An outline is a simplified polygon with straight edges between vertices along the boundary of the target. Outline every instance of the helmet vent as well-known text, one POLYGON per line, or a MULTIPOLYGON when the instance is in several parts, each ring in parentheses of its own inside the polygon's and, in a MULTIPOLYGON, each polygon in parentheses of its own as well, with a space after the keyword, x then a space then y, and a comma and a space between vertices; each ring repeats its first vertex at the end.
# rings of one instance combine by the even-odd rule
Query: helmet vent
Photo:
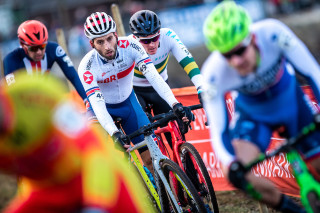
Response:
POLYGON ((40 32, 36 33, 33 34, 35 35, 37 39, 40 39, 40 32))
POLYGON ((31 38, 33 37, 31 37, 27 34, 24 34, 33 42, 35 41, 31 38))

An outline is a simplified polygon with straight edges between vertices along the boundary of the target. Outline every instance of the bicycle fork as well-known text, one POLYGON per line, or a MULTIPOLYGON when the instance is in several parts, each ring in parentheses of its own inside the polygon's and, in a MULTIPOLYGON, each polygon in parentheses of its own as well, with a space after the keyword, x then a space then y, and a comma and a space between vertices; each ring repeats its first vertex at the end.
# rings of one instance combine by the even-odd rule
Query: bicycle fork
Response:
MULTIPOLYGON (((178 210, 181 212, 183 211, 182 209, 176 200, 174 195, 170 187, 169 183, 165 177, 163 172, 161 168, 161 161, 169 158, 163 155, 160 150, 158 146, 153 139, 151 135, 145 137, 145 138, 147 141, 147 145, 149 149, 150 153, 150 154, 152 157, 153 162, 154 170, 159 176, 164 185, 165 188, 171 199, 170 199, 178 210)), ((159 181, 158 179, 157 182, 159 181)))
POLYGON ((160 201, 158 194, 155 189, 144 169, 142 164, 140 162, 135 152, 133 151, 130 152, 132 158, 136 165, 136 166, 140 173, 144 181, 147 186, 149 191, 153 197, 156 202, 156 203, 160 210, 161 210, 161 206, 160 201))

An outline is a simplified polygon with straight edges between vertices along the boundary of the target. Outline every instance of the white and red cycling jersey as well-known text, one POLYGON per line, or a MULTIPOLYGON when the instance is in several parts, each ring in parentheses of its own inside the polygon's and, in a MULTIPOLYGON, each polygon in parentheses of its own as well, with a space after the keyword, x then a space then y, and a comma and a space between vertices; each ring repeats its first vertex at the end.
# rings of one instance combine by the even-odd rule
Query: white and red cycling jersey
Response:
POLYGON ((177 101, 168 85, 165 82, 158 73, 146 52, 139 42, 133 38, 125 37, 119 37, 115 60, 108 60, 102 56, 94 49, 87 53, 80 63, 78 73, 87 95, 90 103, 97 118, 100 123, 111 136, 116 131, 118 131, 110 115, 107 111, 105 104, 116 104, 124 102, 132 92, 133 88, 133 83, 134 67, 137 67, 164 100, 171 106, 177 101))

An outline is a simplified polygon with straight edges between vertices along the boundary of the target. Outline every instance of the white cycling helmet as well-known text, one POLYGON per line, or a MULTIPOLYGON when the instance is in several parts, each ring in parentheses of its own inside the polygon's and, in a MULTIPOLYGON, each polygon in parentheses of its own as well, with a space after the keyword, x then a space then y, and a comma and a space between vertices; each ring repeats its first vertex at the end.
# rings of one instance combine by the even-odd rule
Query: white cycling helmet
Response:
POLYGON ((84 32, 87 37, 91 40, 98 37, 101 37, 110 33, 115 32, 116 32, 116 25, 114 21, 111 16, 103 12, 95 12, 88 16, 84 25, 84 32))

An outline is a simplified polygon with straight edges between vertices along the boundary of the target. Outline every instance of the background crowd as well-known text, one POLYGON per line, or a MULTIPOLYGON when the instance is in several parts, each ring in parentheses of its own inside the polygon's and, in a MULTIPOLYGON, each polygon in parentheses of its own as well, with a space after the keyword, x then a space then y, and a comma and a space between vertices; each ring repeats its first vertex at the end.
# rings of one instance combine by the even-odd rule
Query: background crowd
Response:
MULTIPOLYGON (((90 1, 78 0, 54 0, 50 1, 28 0, 0 0, 0 17, 3 21, 0 27, 0 47, 2 58, 13 49, 18 47, 19 43, 16 39, 16 30, 23 21, 29 19, 35 19, 43 22, 48 28, 50 40, 56 41, 56 29, 60 28, 64 31, 70 56, 74 63, 75 67, 77 67, 81 57, 91 48, 83 32, 83 24, 87 15, 95 11, 104 11, 111 14, 110 6, 114 3, 119 5, 121 14, 123 21, 125 32, 129 35, 129 19, 132 14, 139 10, 147 8, 156 12, 162 21, 162 26, 173 28, 193 54, 200 67, 205 57, 209 54, 203 44, 204 42, 201 27, 204 20, 210 11, 219 1, 217 0, 178 0, 172 1, 166 0, 162 1, 150 0, 121 0, 117 1, 109 0, 94 0, 90 1), (58 8, 53 11, 52 8, 58 8)), ((240 0, 238 2, 248 9, 254 20, 258 20, 267 17, 285 17, 303 11, 308 11, 318 9, 319 0, 240 0)), ((173 73, 173 79, 169 84, 172 88, 191 85, 190 79, 178 79, 173 73)), ((62 73, 55 66, 52 70, 57 72, 57 76, 62 73)), ((176 69, 174 65, 172 70, 176 69)))

